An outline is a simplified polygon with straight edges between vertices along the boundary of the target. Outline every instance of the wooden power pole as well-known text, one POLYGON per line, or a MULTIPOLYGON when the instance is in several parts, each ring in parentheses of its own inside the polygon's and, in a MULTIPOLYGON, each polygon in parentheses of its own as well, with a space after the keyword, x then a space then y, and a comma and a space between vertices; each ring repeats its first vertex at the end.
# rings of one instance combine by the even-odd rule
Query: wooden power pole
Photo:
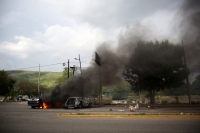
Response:
MULTIPOLYGON (((188 96, 189 104, 191 104, 191 98, 189 86, 189 81, 188 74, 186 80, 187 86, 187 90, 188 96)), ((183 44, 183 40, 182 43, 183 49, 183 53, 184 59, 185 69, 187 69, 186 59, 185 54, 184 45, 183 44)))

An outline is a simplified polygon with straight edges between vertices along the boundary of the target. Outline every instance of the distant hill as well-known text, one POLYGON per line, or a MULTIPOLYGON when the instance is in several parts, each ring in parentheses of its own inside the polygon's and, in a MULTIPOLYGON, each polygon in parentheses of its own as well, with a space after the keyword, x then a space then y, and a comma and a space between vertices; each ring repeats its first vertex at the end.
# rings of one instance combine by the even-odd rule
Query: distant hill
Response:
MULTIPOLYGON (((30 80, 30 82, 38 83, 38 71, 7 71, 8 74, 18 81, 23 80, 30 80)), ((62 72, 40 72, 40 84, 49 88, 51 88, 55 86, 55 82, 58 77, 62 76, 62 72)))

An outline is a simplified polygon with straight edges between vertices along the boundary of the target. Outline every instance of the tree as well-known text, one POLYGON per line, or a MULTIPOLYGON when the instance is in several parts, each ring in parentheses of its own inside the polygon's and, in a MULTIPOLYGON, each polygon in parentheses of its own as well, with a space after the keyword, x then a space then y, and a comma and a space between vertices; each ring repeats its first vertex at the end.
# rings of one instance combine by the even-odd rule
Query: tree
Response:
MULTIPOLYGON (((59 85, 63 84, 68 78, 68 69, 69 68, 65 67, 62 73, 63 73, 63 75, 57 79, 55 83, 59 85)), ((70 70, 69 75, 70 78, 73 74, 70 70)))
POLYGON ((142 41, 138 42, 137 46, 135 49, 134 53, 131 57, 129 62, 125 65, 125 70, 122 74, 125 80, 129 82, 131 85, 133 90, 137 92, 140 90, 145 90, 149 91, 151 97, 150 98, 150 103, 153 104, 155 103, 154 96, 155 98, 155 91, 158 91, 166 89, 176 88, 184 84, 183 80, 186 78, 189 73, 188 69, 185 69, 183 62, 183 50, 182 46, 170 44, 167 40, 160 42, 156 41, 155 43, 151 42, 146 42, 142 41), (139 90, 138 88, 139 85, 139 90))
POLYGON ((20 93, 19 94, 25 95, 23 94, 29 94, 30 92, 31 87, 33 90, 33 87, 28 80, 20 80, 22 81, 18 81, 15 85, 16 90, 20 93))
POLYGON ((129 83, 123 80, 117 84, 113 86, 107 86, 103 88, 103 94, 108 96, 112 96, 112 99, 115 100, 123 100, 127 99, 128 96, 131 91, 130 87, 131 88, 129 83))
POLYGON ((14 84, 15 84, 16 80, 11 77, 3 70, 1 70, 0 73, 0 95, 5 95, 7 97, 13 88, 14 84))
POLYGON ((194 79, 196 80, 192 82, 192 88, 191 93, 195 95, 200 95, 200 75, 199 75, 194 79))
MULTIPOLYGON (((27 80, 20 80, 22 81, 18 81, 15 85, 15 87, 19 94, 24 95, 29 95, 29 97, 36 96, 38 96, 38 84, 33 82, 31 82, 27 80)), ((40 86, 40 91, 43 92, 45 91, 45 87, 41 85, 40 86)))

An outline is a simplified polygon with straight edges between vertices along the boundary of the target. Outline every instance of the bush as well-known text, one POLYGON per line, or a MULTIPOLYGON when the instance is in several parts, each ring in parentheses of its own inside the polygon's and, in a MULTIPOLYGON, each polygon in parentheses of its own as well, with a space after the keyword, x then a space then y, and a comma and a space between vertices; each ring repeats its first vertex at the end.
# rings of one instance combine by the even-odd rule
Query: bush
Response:
POLYGON ((112 103, 112 99, 110 98, 103 98, 102 100, 104 104, 111 104, 112 103))
POLYGON ((200 104, 200 101, 196 101, 195 103, 195 101, 191 101, 191 104, 200 104))
MULTIPOLYGON (((111 104, 112 103, 112 99, 110 98, 102 98, 103 105, 104 104, 111 104)), ((94 104, 99 104, 99 98, 95 98, 94 100, 94 104)))
POLYGON ((165 100, 164 100, 160 103, 163 104, 167 104, 169 102, 165 100))
POLYGON ((196 101, 196 104, 200 104, 200 101, 196 101))
POLYGON ((171 104, 178 104, 180 103, 176 101, 172 101, 171 104))
POLYGON ((133 99, 132 98, 128 98, 127 100, 127 104, 132 104, 133 102, 132 103, 133 99))
POLYGON ((176 103, 179 103, 179 97, 177 96, 175 96, 176 103))

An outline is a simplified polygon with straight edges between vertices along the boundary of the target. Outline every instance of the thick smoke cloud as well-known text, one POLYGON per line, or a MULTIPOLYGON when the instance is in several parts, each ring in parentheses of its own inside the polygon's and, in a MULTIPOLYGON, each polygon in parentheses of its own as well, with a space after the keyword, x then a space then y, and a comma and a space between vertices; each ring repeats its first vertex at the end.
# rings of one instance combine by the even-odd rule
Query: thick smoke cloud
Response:
POLYGON ((77 75, 70 79, 64 84, 61 86, 56 86, 52 91, 50 96, 45 99, 46 102, 51 104, 54 105, 58 102, 64 103, 68 97, 73 96, 82 96, 82 83, 83 85, 83 95, 86 96, 91 96, 95 94, 95 92, 98 93, 100 89, 100 77, 99 73, 101 70, 101 82, 102 86, 106 86, 113 85, 117 83, 122 79, 121 74, 122 71, 125 65, 129 59, 133 54, 135 46, 136 46, 138 41, 141 40, 146 40, 148 33, 149 29, 145 26, 139 23, 135 25, 122 30, 119 36, 119 38, 117 46, 111 42, 106 42, 100 45, 99 46, 94 53, 93 59, 91 62, 91 66, 86 69, 82 70, 82 77, 81 79, 81 75, 77 75), (99 66, 96 64, 95 59, 95 53, 96 51, 100 57, 101 63, 100 69, 99 66), (144 30, 139 30, 142 29, 144 30))
POLYGON ((115 84, 121 80, 121 72, 123 68, 125 63, 128 59, 130 54, 127 54, 133 51, 133 50, 129 49, 129 51, 117 48, 115 48, 111 47, 112 43, 104 43, 98 47, 96 51, 100 57, 101 63, 100 69, 94 60, 95 57, 92 59, 90 67, 82 71, 82 77, 81 79, 81 75, 77 75, 67 81, 64 85, 60 86, 56 86, 52 91, 51 95, 45 99, 47 103, 52 103, 50 104, 56 105, 57 102, 61 102, 64 103, 69 96, 82 96, 82 83, 83 85, 83 95, 86 96, 91 96, 95 94, 95 92, 99 92, 100 88, 99 86, 100 82, 100 77, 99 73, 101 70, 101 80, 102 86, 106 86, 115 84), (124 57, 122 51, 125 52, 124 57))
MULTIPOLYGON (((101 78, 102 86, 106 86, 115 84, 121 80, 121 72, 129 59, 133 54, 134 48, 139 40, 150 41, 151 29, 145 26, 140 23, 138 23, 131 27, 127 27, 126 29, 121 31, 118 42, 117 46, 109 42, 104 43, 98 47, 94 53, 97 52, 101 59, 101 78)), ((180 33, 181 31, 180 43, 182 39, 184 41, 187 60, 188 66, 191 67, 200 68, 200 8, 200 1, 196 0, 197 1, 192 0, 190 1, 186 1, 185 3, 179 11, 176 19, 178 18, 177 22, 179 22, 177 27, 180 33)), ((99 84, 100 80, 99 75, 99 66, 95 62, 93 56, 90 67, 82 71, 82 77, 78 75, 68 80, 64 85, 60 86, 56 86, 52 91, 51 95, 45 99, 45 101, 54 105, 58 102, 64 103, 68 97, 73 96, 82 96, 82 83, 83 85, 83 96, 92 96, 95 92, 99 92, 99 84)))
POLYGON ((177 28, 180 28, 181 40, 182 38, 185 50, 186 58, 188 67, 192 70, 190 71, 200 71, 200 1, 198 0, 187 0, 189 1, 185 1, 184 5, 182 7, 179 11, 177 17, 177 19, 179 15, 181 17, 180 26, 177 28))

